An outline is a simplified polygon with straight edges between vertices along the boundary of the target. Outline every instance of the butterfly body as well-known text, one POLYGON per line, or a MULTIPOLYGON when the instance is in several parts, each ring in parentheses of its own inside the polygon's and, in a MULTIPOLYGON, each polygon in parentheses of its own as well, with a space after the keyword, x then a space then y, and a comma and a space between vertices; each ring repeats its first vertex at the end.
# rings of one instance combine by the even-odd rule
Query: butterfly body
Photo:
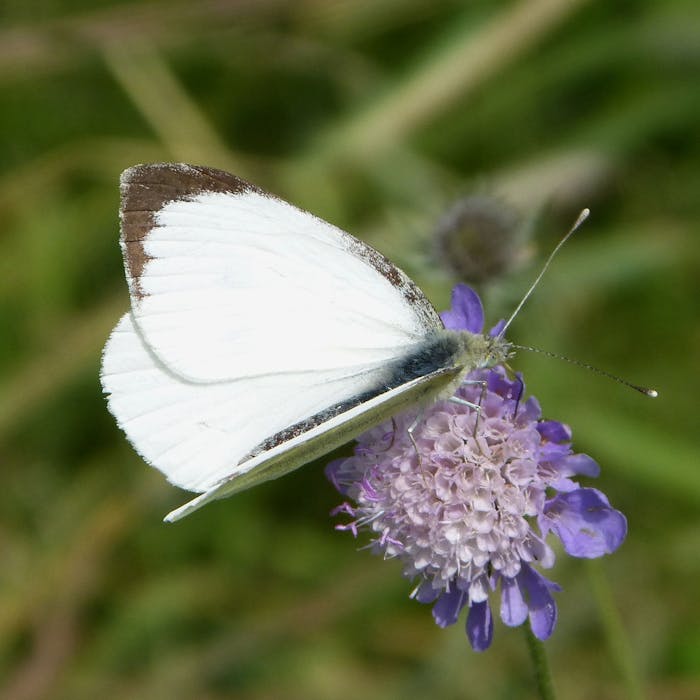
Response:
POLYGON ((209 502, 288 472, 324 454, 401 410, 451 394, 467 372, 479 366, 500 362, 509 352, 503 339, 447 329, 419 288, 384 256, 352 236, 226 172, 182 164, 157 164, 132 167, 122 175, 121 242, 132 307, 116 326, 105 347, 101 377, 109 408, 138 452, 174 484, 203 494, 166 517, 172 521, 209 502))

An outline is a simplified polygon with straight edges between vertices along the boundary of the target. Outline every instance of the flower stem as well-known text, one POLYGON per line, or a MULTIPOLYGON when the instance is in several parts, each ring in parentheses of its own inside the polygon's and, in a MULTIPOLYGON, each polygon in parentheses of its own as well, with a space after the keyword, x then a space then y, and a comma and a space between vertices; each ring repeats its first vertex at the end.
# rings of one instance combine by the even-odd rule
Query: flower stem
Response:
POLYGON ((533 666, 535 678, 539 695, 542 700, 555 700, 555 694, 550 670, 546 655, 544 644, 535 637, 528 625, 523 625, 528 647, 533 666))

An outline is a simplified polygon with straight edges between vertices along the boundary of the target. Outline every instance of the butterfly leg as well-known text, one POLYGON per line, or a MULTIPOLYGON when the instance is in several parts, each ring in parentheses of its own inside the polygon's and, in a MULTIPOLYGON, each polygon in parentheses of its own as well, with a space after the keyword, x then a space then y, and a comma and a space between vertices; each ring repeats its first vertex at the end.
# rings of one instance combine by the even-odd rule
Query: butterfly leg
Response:
MULTIPOLYGON (((514 376, 515 381, 517 381, 520 387, 517 396, 515 400, 515 406, 512 419, 514 420, 516 419, 521 400, 524 393, 525 388, 524 383, 520 374, 516 372, 505 362, 505 366, 509 373, 514 376)), ((513 396, 509 394, 506 398, 513 398, 513 396)))
POLYGON ((481 416, 482 404, 487 388, 487 382, 484 380, 465 380, 461 383, 464 385, 475 385, 480 386, 480 395, 477 403, 467 401, 456 396, 451 397, 447 401, 460 405, 467 406, 476 412, 476 417, 472 436, 478 444, 476 440, 479 420, 481 416))
POLYGON ((425 476, 423 468, 422 458, 415 439, 414 434, 417 427, 424 417, 424 408, 420 407, 416 417, 408 427, 407 429, 407 433, 410 440, 416 453, 419 468, 423 475, 424 480, 425 476))

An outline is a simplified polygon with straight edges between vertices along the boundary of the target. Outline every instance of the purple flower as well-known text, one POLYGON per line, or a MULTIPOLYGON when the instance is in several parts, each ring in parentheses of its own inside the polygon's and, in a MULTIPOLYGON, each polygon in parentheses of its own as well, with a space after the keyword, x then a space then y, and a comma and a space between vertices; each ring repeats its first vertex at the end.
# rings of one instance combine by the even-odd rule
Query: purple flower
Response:
MULTIPOLYGON (((408 411, 358 437, 353 457, 332 462, 327 468, 327 477, 348 500, 335 511, 352 519, 336 528, 354 533, 370 532, 373 552, 402 560, 405 575, 417 582, 412 596, 420 602, 433 604, 433 618, 442 627, 456 623, 463 608, 467 607, 466 632, 472 647, 479 652, 489 648, 494 633, 490 599, 499 594, 501 620, 508 626, 522 625, 527 619, 536 638, 547 639, 553 632, 558 611, 552 594, 560 587, 546 578, 534 567, 551 568, 556 557, 545 540, 550 532, 557 536, 570 556, 592 558, 617 550, 626 535, 626 520, 598 490, 579 486, 576 476, 597 477, 600 468, 588 455, 572 453, 570 428, 562 423, 542 420, 540 407, 534 396, 524 400, 524 385, 520 376, 510 379, 502 366, 473 370, 466 379, 486 382, 484 391, 479 384, 463 383, 454 394, 459 399, 481 405, 480 414, 464 404, 441 400, 426 408, 413 433, 417 452, 407 431, 418 415, 416 410, 408 411)), ((451 310, 441 315, 447 328, 482 332, 484 319, 480 299, 468 286, 458 284, 453 293, 451 310)))
POLYGON ((465 330, 475 333, 481 333, 484 325, 484 314, 482 302, 474 290, 464 284, 458 284, 453 288, 451 299, 451 309, 440 314, 445 328, 453 330, 465 330))

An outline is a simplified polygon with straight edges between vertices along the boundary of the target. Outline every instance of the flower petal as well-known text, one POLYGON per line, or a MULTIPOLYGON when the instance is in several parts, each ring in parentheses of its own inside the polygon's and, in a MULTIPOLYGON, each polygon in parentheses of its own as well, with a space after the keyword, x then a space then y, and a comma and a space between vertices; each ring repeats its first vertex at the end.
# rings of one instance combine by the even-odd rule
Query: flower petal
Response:
POLYGON ((545 420, 538 423, 537 428, 544 440, 555 443, 569 442, 572 437, 571 429, 566 425, 560 422, 551 420, 545 420))
POLYGON ((514 627, 520 625, 527 619, 528 613, 528 608, 515 578, 504 578, 501 579, 501 595, 500 616, 502 621, 508 626, 514 627))
POLYGON ((326 477, 331 483, 341 494, 346 495, 338 478, 338 474, 345 459, 345 458, 334 460, 328 463, 325 468, 325 473, 326 477))
POLYGON ((533 633, 539 640, 545 640, 550 637, 556 624, 557 614, 557 606, 549 590, 561 590, 558 585, 548 580, 529 566, 524 564, 517 578, 521 593, 528 604, 530 624, 533 633))
MULTIPOLYGON (((525 402, 521 402, 518 409, 517 418, 517 423, 520 425, 538 421, 542 414, 540 405, 536 398, 531 396, 525 402)), ((539 423, 535 426, 538 427, 539 423)))
POLYGON ((479 603, 474 603, 470 607, 466 623, 466 631, 470 644, 475 651, 484 651, 490 647, 493 637, 493 620, 488 601, 484 601, 479 603))
POLYGON ((462 609, 468 600, 467 594, 455 587, 448 592, 443 593, 434 605, 432 609, 432 614, 437 625, 443 628, 455 623, 457 620, 462 609))
POLYGON ((563 476, 582 475, 595 478, 599 476, 600 470, 600 466, 588 455, 581 453, 566 456, 558 466, 560 472, 563 476))
POLYGON ((464 284, 458 284, 453 288, 451 300, 451 309, 440 314, 442 321, 447 329, 456 330, 465 330, 475 333, 481 333, 484 325, 484 312, 480 298, 472 288, 464 284))
POLYGON ((435 588, 430 580, 424 579, 410 596, 421 603, 428 604, 434 602, 443 591, 439 588, 435 588))
POLYGON ((544 513, 539 519, 540 528, 544 532, 552 530, 559 536, 567 553, 573 556, 585 558, 595 558, 615 551, 624 541, 627 530, 627 522, 623 514, 611 507, 605 495, 596 489, 588 488, 581 488, 567 493, 559 494, 546 504, 544 513))
POLYGON ((502 367, 498 366, 489 371, 487 378, 488 389, 505 399, 511 399, 518 400, 524 395, 525 387, 521 374, 517 373, 515 379, 511 381, 506 375, 502 367))
POLYGON ((491 337, 495 337, 499 335, 505 327, 506 323, 506 319, 501 319, 496 325, 491 328, 488 334, 491 337))

